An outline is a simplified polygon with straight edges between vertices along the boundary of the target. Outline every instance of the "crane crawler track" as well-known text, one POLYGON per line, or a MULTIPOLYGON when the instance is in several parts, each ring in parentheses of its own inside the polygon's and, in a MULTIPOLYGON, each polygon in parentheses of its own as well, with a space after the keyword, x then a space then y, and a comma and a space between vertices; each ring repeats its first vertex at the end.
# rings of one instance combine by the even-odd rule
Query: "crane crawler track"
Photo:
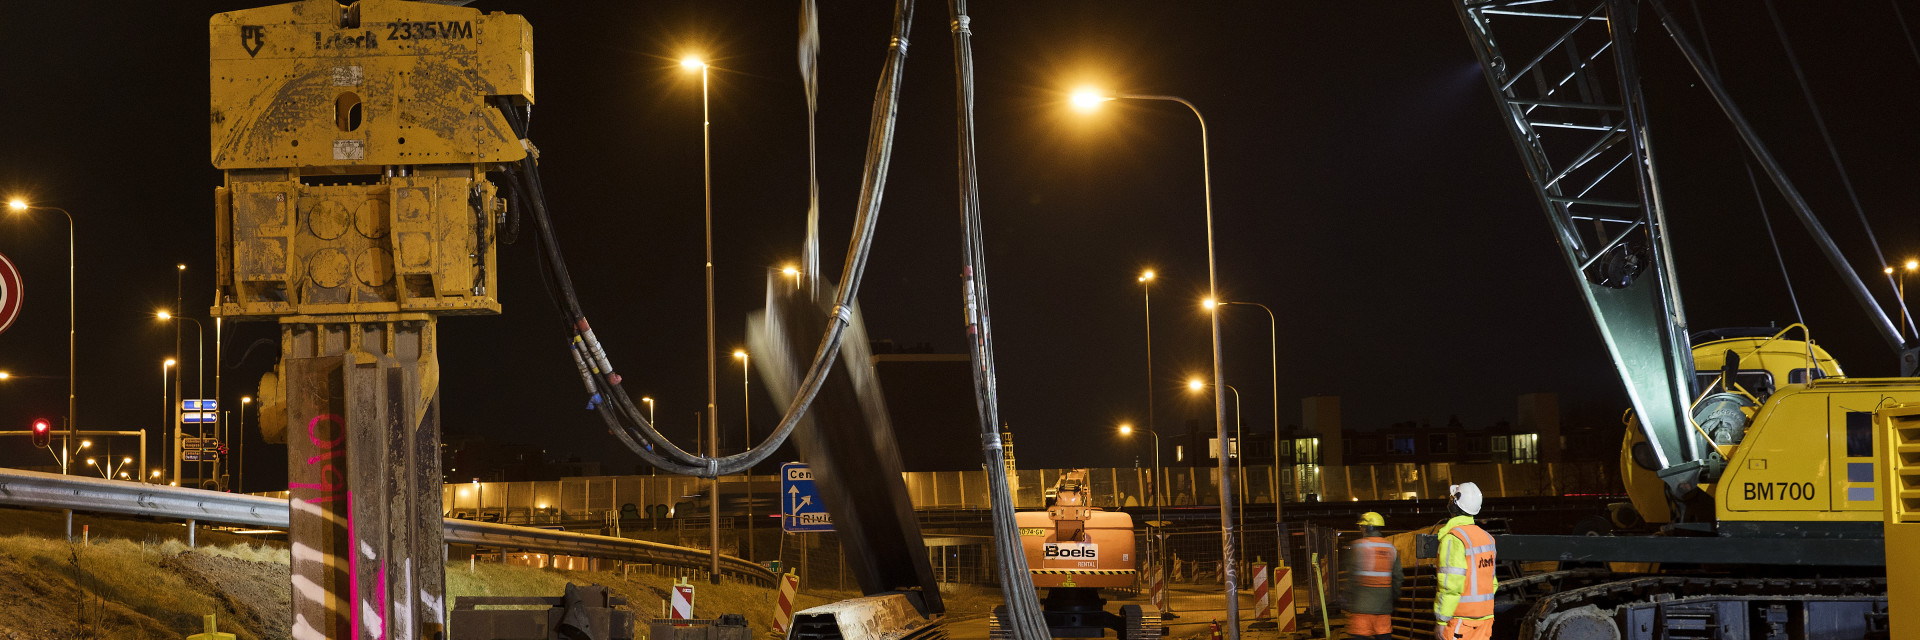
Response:
MULTIPOLYGON (((1660 609, 1662 619, 1701 619, 1711 627, 1720 626, 1712 613, 1697 612, 1716 603, 1744 602, 1751 606, 1793 601, 1803 604, 1818 602, 1854 604, 1863 609, 1867 620, 1879 619, 1878 627, 1883 631, 1886 606, 1886 579, 1878 577, 1785 578, 1743 578, 1677 575, 1636 575, 1551 593, 1532 603, 1521 623, 1519 637, 1557 640, 1590 637, 1575 629, 1592 624, 1626 624, 1626 618, 1619 615, 1633 609, 1660 609)), ((1608 571, 1587 569, 1543 574, 1499 585, 1503 593, 1514 587, 1519 593, 1538 592, 1537 587, 1601 580, 1608 571)), ((1742 616, 1738 624, 1765 620, 1765 615, 1742 616)), ((1777 637, 1758 632, 1751 637, 1777 637)), ((1744 633, 1729 637, 1750 637, 1744 633)), ((1724 637, 1716 634, 1701 637, 1724 637)))

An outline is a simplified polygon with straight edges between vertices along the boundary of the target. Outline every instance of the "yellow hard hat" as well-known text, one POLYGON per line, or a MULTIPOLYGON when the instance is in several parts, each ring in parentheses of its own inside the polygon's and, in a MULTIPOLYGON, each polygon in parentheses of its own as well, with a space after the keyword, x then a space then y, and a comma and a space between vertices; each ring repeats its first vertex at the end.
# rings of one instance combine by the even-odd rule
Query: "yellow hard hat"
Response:
POLYGON ((1384 527, 1384 518, 1376 512, 1366 512, 1360 516, 1360 520, 1356 524, 1364 526, 1384 527))

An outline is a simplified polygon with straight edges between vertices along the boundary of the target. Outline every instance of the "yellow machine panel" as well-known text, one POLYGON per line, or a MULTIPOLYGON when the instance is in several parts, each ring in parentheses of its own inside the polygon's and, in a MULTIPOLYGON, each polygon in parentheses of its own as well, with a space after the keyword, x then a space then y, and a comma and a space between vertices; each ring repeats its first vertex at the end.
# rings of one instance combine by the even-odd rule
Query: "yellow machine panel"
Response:
POLYGON ((1875 411, 1894 404, 1920 401, 1920 390, 1908 379, 1825 379, 1779 392, 1755 418, 1754 427, 1735 451, 1719 484, 1721 519, 1735 521, 1874 521, 1882 519, 1884 494, 1878 485, 1886 470, 1880 458, 1888 437, 1873 425, 1875 411))
POLYGON ((507 208, 484 175, 492 163, 515 162, 529 154, 491 100, 510 95, 524 104, 532 102, 531 29, 521 16, 400 0, 363 0, 345 6, 329 0, 305 1, 215 15, 211 20, 211 161, 226 172, 226 185, 216 190, 220 303, 214 313, 223 316, 277 316, 422 312, 445 314, 498 313, 495 227, 507 208))
POLYGON ((498 162, 519 160, 526 152, 502 116, 486 103, 487 96, 512 95, 533 102, 531 28, 522 16, 402 0, 367 0, 345 5, 329 0, 305 1, 219 14, 210 19, 210 57, 212 164, 221 169, 498 162))

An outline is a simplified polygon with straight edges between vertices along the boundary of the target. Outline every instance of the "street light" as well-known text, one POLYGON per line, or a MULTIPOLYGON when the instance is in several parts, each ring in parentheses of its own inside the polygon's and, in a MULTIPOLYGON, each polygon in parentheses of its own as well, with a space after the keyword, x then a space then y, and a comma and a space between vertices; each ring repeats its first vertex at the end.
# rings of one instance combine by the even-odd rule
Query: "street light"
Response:
MULTIPOLYGON (((1230 444, 1225 438, 1220 438, 1220 446, 1219 457, 1223 462, 1230 458, 1235 459, 1238 473, 1230 475, 1223 472, 1221 487, 1231 487, 1236 479, 1242 484, 1239 507, 1239 513, 1241 533, 1241 541, 1244 547, 1245 528, 1244 517, 1245 482, 1244 471, 1244 458, 1239 455, 1238 447, 1243 441, 1241 415, 1241 399, 1236 388, 1232 384, 1222 385, 1233 393, 1235 414, 1234 439, 1230 444)), ((1189 379, 1188 388, 1196 393, 1209 386, 1197 377, 1189 379)), ((1230 501, 1230 492, 1223 495, 1223 502, 1230 501)), ((1211 306, 1212 301, 1208 299, 1207 304, 1211 306)))
POLYGON ((245 424, 244 417, 246 409, 253 399, 249 396, 242 396, 241 401, 241 406, 239 414, 238 427, 241 433, 239 437, 234 440, 234 456, 235 476, 234 489, 237 493, 243 491, 242 478, 243 480, 244 462, 243 454, 245 435, 245 424))
MULTIPOLYGON (((655 400, 650 397, 644 397, 640 400, 648 406, 648 420, 649 424, 655 424, 655 400)), ((654 428, 658 428, 656 424, 654 428)))
MULTIPOLYGON (((1160 456, 1160 445, 1158 433, 1149 426, 1142 429, 1151 435, 1154 449, 1153 461, 1155 477, 1159 477, 1161 469, 1160 456)), ((1150 530, 1157 533, 1159 527, 1164 520, 1160 502, 1156 499, 1155 506, 1155 522, 1150 530)), ((1155 566, 1161 566, 1163 549, 1159 546, 1150 547, 1154 552, 1153 559, 1155 566)), ((1119 431, 1122 436, 1129 436, 1134 429, 1133 425, 1124 423, 1119 426, 1119 431)), ((1162 489, 1158 486, 1162 480, 1154 480, 1154 490, 1156 494, 1162 489)), ((1154 542, 1155 536, 1150 534, 1149 539, 1150 544, 1154 542)))
POLYGON ((782 274, 793 279, 794 286, 796 290, 800 288, 800 270, 796 267, 792 265, 786 265, 781 268, 782 274))
MULTIPOLYGON (((1195 115, 1200 127, 1203 175, 1203 191, 1208 261, 1209 298, 1218 299, 1217 263, 1215 258, 1211 190, 1210 163, 1205 119, 1195 105, 1177 96, 1135 94, 1111 94, 1083 88, 1074 94, 1073 105, 1083 111, 1090 112, 1109 100, 1126 99, 1176 102, 1186 107, 1195 115)), ((1233 536, 1233 517, 1232 482, 1223 482, 1221 506, 1222 532, 1222 559, 1226 569, 1223 577, 1227 628, 1230 640, 1238 640, 1240 636, 1238 597, 1238 575, 1233 536)), ((1210 314, 1213 370, 1214 384, 1224 385, 1224 376, 1221 368, 1222 352, 1218 314, 1210 314)), ((1217 437, 1224 441, 1226 437, 1224 398, 1215 393, 1215 412, 1217 437)), ((1220 462, 1220 471, 1224 478, 1228 471, 1228 460, 1222 455, 1220 462)))
POLYGON ((1274 500, 1276 525, 1281 522, 1281 505, 1279 473, 1281 464, 1279 454, 1280 428, 1280 408, 1277 389, 1278 378, 1277 367, 1277 319, 1271 308, 1261 303, 1238 301, 1220 301, 1217 306, 1239 305, 1260 307, 1269 316, 1270 326, 1270 364, 1272 372, 1273 396, 1273 471, 1272 475, 1273 485, 1271 494, 1274 500))
MULTIPOLYGON (((162 437, 167 433, 168 418, 173 418, 172 422, 175 433, 174 443, 177 451, 179 440, 179 425, 177 403, 169 402, 167 396, 168 384, 171 379, 169 370, 177 364, 176 360, 170 358, 163 361, 162 376, 163 420, 162 437)), ((177 485, 179 474, 179 463, 178 456, 174 455, 174 481, 177 485)))
MULTIPOLYGON (((750 360, 749 355, 745 350, 737 349, 731 354, 742 363, 743 417, 743 428, 746 439, 742 450, 751 449, 752 445, 750 417, 750 397, 749 386, 750 360)), ((751 506, 753 498, 751 467, 744 471, 747 481, 746 489, 747 495, 747 555, 749 560, 753 559, 754 551, 752 529, 754 520, 751 506)))
MULTIPOLYGON (((702 99, 703 178, 705 207, 705 264, 708 390, 707 420, 709 425, 709 455, 717 457, 718 418, 717 413, 717 368, 715 339, 715 308, 712 227, 710 116, 709 105, 709 66, 698 56, 687 56, 680 63, 684 69, 699 69, 701 76, 702 99)), ((712 479, 713 497, 710 501, 711 538, 710 576, 711 584, 720 584, 718 518, 718 499, 719 481, 717 475, 712 479)))
MULTIPOLYGON (((156 311, 156 317, 163 321, 173 321, 178 334, 178 320, 192 321, 196 326, 197 332, 196 395, 204 398, 204 341, 205 336, 204 325, 194 318, 175 314, 167 310, 156 311)), ((179 481, 180 464, 183 442, 183 425, 175 429, 175 440, 173 444, 175 460, 175 482, 179 481)), ((183 405, 175 411, 185 411, 180 395, 183 382, 176 389, 175 403, 183 405)), ((196 473, 202 475, 201 481, 205 480, 204 463, 196 461, 196 473)), ((198 437, 205 439, 205 423, 196 423, 198 427, 198 437)), ((184 265, 180 265, 180 270, 184 272, 184 265)))
MULTIPOLYGON (((69 365, 68 382, 69 392, 67 418, 68 438, 63 439, 62 450, 64 456, 69 441, 78 435, 75 386, 77 366, 75 351, 76 337, 75 324, 75 236, 77 232, 72 214, 64 209, 58 207, 42 206, 34 206, 17 197, 8 202, 9 209, 17 213, 23 213, 34 210, 47 210, 58 211, 64 215, 69 224, 69 297, 69 326, 68 355, 69 365)), ((64 461, 62 473, 67 473, 64 461)))
MULTIPOLYGON (((1147 423, 1149 428, 1156 424, 1154 408, 1154 393, 1155 389, 1152 362, 1151 320, 1150 305, 1150 287, 1156 276, 1155 271, 1147 268, 1137 279, 1143 289, 1143 312, 1145 317, 1146 353, 1146 370, 1148 419, 1147 423)), ((1156 506, 1163 502, 1161 495, 1164 478, 1156 476, 1153 499, 1156 506)), ((1158 444, 1156 439, 1156 455, 1158 455, 1158 444)), ((1156 464, 1156 475, 1158 472, 1158 465, 1156 464)))

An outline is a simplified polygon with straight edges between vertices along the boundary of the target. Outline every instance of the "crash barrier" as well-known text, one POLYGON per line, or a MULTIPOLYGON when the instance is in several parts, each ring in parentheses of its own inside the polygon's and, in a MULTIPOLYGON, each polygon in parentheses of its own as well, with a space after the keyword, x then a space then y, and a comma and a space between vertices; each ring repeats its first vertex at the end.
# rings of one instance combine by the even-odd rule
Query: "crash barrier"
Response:
MULTIPOLYGON (((0 468, 0 504, 19 506, 176 519, 196 523, 213 523, 279 528, 288 527, 289 510, 287 500, 260 496, 0 468)), ((442 524, 445 542, 506 549, 521 549, 571 557, 586 557, 706 570, 712 565, 709 551, 639 540, 490 523, 448 519, 442 524)), ((720 556, 720 573, 771 587, 775 576, 770 570, 734 556, 720 556)))

